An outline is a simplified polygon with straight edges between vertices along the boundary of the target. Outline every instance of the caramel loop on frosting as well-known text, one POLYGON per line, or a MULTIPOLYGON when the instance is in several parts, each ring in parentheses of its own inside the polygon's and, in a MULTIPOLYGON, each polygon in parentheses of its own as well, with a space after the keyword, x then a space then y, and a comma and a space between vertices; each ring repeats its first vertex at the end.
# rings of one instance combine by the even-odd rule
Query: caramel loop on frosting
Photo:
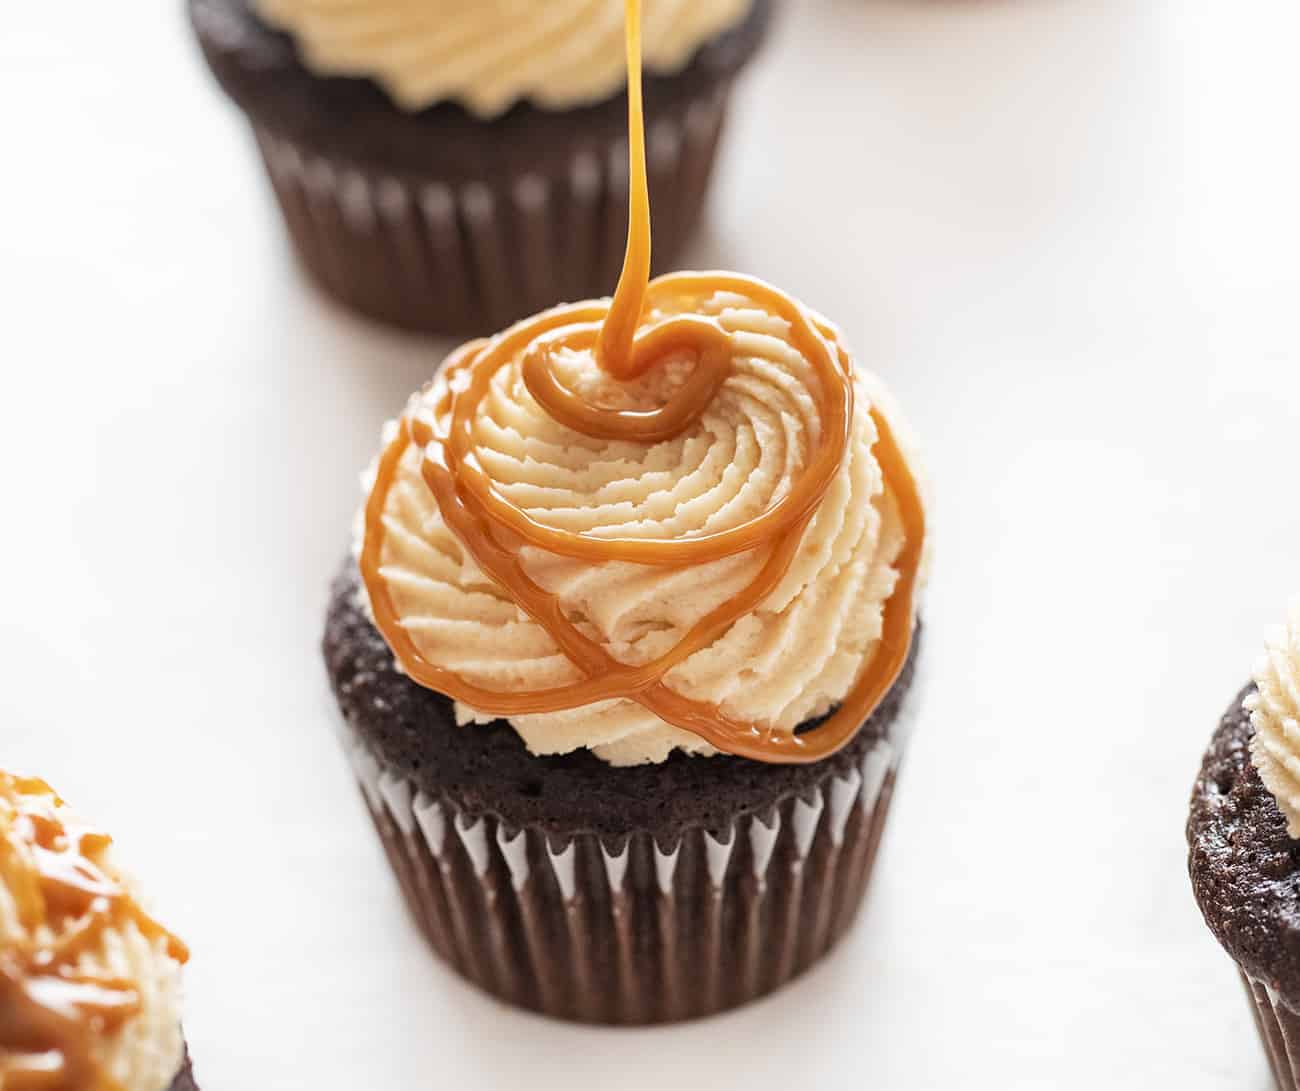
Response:
POLYGON ((1250 713, 1254 732, 1250 747, 1252 760, 1265 786, 1273 795, 1287 822, 1288 834, 1300 840, 1300 600, 1299 596, 1292 604, 1287 623, 1268 635, 1265 651, 1253 670, 1257 691, 1246 698, 1245 706, 1250 713))
POLYGON ((593 348, 602 328, 594 324, 563 328, 531 344, 523 358, 520 372, 530 395, 552 416, 588 436, 603 439, 629 439, 648 442, 670 439, 685 430, 712 400, 726 376, 730 361, 729 337, 721 327, 695 316, 681 315, 674 323, 656 327, 634 343, 633 365, 641 370, 627 377, 639 378, 655 361, 693 346, 698 358, 678 395, 669 403, 646 410, 607 408, 591 404, 563 384, 550 366, 555 348, 593 348))
MULTIPOLYGON (((801 521, 820 499, 841 464, 847 444, 853 397, 851 376, 807 312, 769 286, 736 274, 676 274, 656 280, 651 288, 662 309, 707 307, 709 293, 731 294, 760 303, 767 315, 787 324, 786 341, 812 371, 806 392, 815 410, 819 441, 810 453, 804 472, 770 507, 735 525, 690 535, 594 534, 537 519, 502 492, 479 456, 477 430, 482 404, 500 392, 493 390, 493 378, 506 367, 525 369, 533 352, 528 321, 445 369, 451 408, 448 435, 439 439, 449 472, 458 477, 458 490, 474 508, 535 546, 566 556, 596 561, 621 560, 650 565, 679 566, 754 549, 801 521)), ((669 439, 703 416, 732 363, 731 335, 719 324, 698 321, 699 310, 686 310, 634 340, 633 356, 679 344, 679 355, 689 355, 691 334, 703 341, 694 360, 678 360, 689 370, 676 389, 662 399, 651 393, 652 408, 617 411, 598 407, 570 414, 568 402, 577 398, 570 387, 568 399, 538 403, 559 426, 582 435, 592 416, 655 419, 661 413, 678 421, 677 430, 654 438, 669 439), (724 372, 701 383, 694 378, 701 367, 724 372)), ((542 367, 559 367, 566 350, 572 356, 589 343, 590 328, 570 322, 571 342, 548 340, 542 367)), ((564 327, 568 309, 562 307, 537 318, 539 336, 564 327)), ((628 394, 609 383, 596 399, 628 394)), ((586 314, 592 305, 579 304, 574 313, 586 314)), ((634 428, 624 439, 643 441, 634 428)), ((523 385, 533 394, 525 372, 523 385)), ((649 363, 637 365, 643 376, 649 363)), ((649 359, 664 362, 663 354, 649 359)))
POLYGON ((79 822, 46 784, 0 772, 0 1086, 7 1091, 164 1091, 182 1065, 183 1051, 180 1028, 179 972, 188 955, 184 945, 144 912, 110 857, 111 839, 79 822))
MULTIPOLYGON (((369 77, 384 86, 397 105, 416 111, 443 101, 457 101, 477 116, 491 119, 523 99, 548 109, 567 109, 606 99, 621 90, 627 72, 622 54, 623 6, 619 0, 254 0, 254 7, 265 19, 291 33, 304 62, 319 74, 369 77)), ((752 0, 646 0, 645 61, 654 72, 673 73, 686 65, 699 47, 718 34, 741 23, 750 11, 752 0)))

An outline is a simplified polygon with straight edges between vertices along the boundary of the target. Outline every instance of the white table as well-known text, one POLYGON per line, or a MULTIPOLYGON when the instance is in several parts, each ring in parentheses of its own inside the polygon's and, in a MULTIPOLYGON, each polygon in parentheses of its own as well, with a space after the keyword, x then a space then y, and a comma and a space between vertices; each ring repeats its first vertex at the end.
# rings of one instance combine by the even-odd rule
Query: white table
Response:
POLYGON ((770 1001, 710 1023, 645 1033, 572 1029, 499 1008, 440 968, 409 926, 330 731, 333 712, 316 646, 327 588, 381 423, 431 371, 445 346, 383 332, 337 311, 307 287, 288 258, 241 120, 209 83, 174 1, 17 6, 0 20, 0 314, 0 480, 4 501, 0 762, 40 773, 116 833, 166 916, 193 944, 186 1021, 205 1091, 466 1088, 1146 1088, 1266 1088, 1266 1067, 1230 966, 1198 919, 1184 871, 1184 804, 1204 743, 1300 581, 1295 466, 1300 465, 1295 47, 1300 11, 1260 0, 793 0, 775 43, 747 85, 697 264, 733 266, 777 281, 841 322, 862 360, 888 378, 923 434, 939 492, 937 564, 928 602, 928 701, 863 924, 833 960, 770 1001))

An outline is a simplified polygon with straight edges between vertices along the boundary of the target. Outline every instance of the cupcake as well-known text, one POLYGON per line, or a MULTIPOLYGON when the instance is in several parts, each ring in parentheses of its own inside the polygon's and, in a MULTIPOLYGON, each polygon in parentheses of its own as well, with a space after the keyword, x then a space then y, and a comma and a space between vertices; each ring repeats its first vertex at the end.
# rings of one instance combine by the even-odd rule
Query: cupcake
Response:
MULTIPOLYGON (((707 409, 676 438, 653 443, 598 439, 554 420, 530 394, 523 376, 540 328, 569 326, 567 307, 458 352, 394 425, 372 474, 356 545, 334 583, 323 646, 348 752, 372 817, 413 916, 436 951, 465 978, 508 1002, 570 1020, 631 1024, 681 1020, 734 1007, 787 983, 830 949, 849 927, 863 898, 911 730, 917 650, 912 601, 924 530, 908 453, 892 438, 900 417, 874 379, 855 370, 835 332, 799 306, 741 278, 661 278, 649 287, 650 326, 686 315, 725 330, 728 371, 707 409), (612 549, 722 540, 794 493, 831 426, 816 416, 813 369, 789 327, 798 321, 852 381, 845 444, 824 497, 785 535, 699 563, 635 563, 612 549), (580 558, 527 543, 459 496, 446 471, 457 389, 483 361, 501 362, 468 418, 474 465, 490 476, 494 497, 542 528, 595 547, 580 558)), ((630 389, 603 376, 588 352, 563 352, 566 382, 598 404, 669 405, 681 361, 668 361, 630 389)), ((608 301, 581 305, 587 314, 607 311, 608 301)))
POLYGON ((1194 893, 1208 927, 1238 966, 1279 1089, 1300 1090, 1300 602, 1294 602, 1288 624, 1269 636, 1252 682, 1232 701, 1211 741, 1193 791, 1188 827, 1189 865, 1194 893))
POLYGON ((117 866, 109 837, 80 821, 46 784, 0 771, 0 1088, 19 1091, 196 1091, 181 1028, 181 966, 188 958, 185 946, 142 910, 131 882, 117 866))
MULTIPOLYGON (((189 0, 190 13, 206 58, 221 84, 249 118, 292 242, 303 264, 326 291, 359 312, 399 326, 442 334, 485 334, 559 300, 581 299, 606 292, 617 276, 625 229, 627 193, 622 7, 618 0, 537 0, 523 4, 492 0, 189 0)), ((648 0, 645 34, 651 128, 649 146, 658 258, 664 269, 673 267, 701 212, 735 78, 765 37, 773 0, 648 0)))
POLYGON ((925 515, 899 415, 875 379, 857 369, 834 327, 775 287, 731 273, 678 273, 652 280, 636 0, 628 0, 631 214, 625 265, 614 297, 554 308, 457 350, 389 428, 367 482, 354 548, 333 586, 324 641, 325 658, 363 795, 412 913, 436 951, 464 977, 506 1001, 561 1018, 626 1025, 680 1020, 727 1009, 778 988, 830 949, 852 923, 870 876, 907 738, 916 653, 914 597, 925 547, 925 515))

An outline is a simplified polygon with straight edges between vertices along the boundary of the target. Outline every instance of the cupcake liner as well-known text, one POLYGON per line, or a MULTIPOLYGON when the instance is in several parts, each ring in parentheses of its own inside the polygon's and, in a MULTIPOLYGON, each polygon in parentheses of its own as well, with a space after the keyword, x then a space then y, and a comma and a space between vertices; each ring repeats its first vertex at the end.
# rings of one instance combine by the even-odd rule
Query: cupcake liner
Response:
POLYGON ((866 891, 895 785, 901 751, 894 742, 879 739, 848 774, 829 775, 810 795, 785 799, 765 813, 740 815, 726 830, 689 828, 673 844, 658 843, 650 833, 634 833, 615 843, 590 833, 560 839, 537 827, 512 830, 492 815, 468 814, 446 798, 433 798, 381 762, 350 730, 344 740, 365 800, 414 919, 439 955, 470 982, 510 1003, 561 1018, 597 1023, 645 1024, 694 1018, 737 1006, 772 991, 801 973, 832 947, 851 925, 866 891))
POLYGON ((1241 977, 1250 1001, 1253 1015, 1278 1088, 1282 1091, 1300 1091, 1300 1016, 1290 1010, 1269 985, 1251 978, 1242 970, 1241 977))
MULTIPOLYGON (((341 160, 284 137, 254 121, 253 131, 295 249, 303 265, 330 294, 357 311, 386 322, 425 332, 464 335, 491 333, 555 303, 609 295, 615 285, 626 245, 628 185, 627 144, 625 137, 605 143, 587 141, 558 166, 511 172, 467 183, 394 171, 341 160)), ((730 83, 723 83, 679 106, 657 114, 646 135, 657 269, 672 267, 696 222, 705 198, 725 119, 730 83)))

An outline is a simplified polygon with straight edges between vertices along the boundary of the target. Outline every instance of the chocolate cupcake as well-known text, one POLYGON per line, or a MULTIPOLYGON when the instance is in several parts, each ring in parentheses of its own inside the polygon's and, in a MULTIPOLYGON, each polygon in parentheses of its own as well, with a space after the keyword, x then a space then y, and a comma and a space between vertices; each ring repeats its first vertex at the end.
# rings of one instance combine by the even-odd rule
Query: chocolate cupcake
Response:
MULTIPOLYGON (((747 745, 701 737, 626 695, 551 711, 499 715, 500 701, 581 685, 584 675, 551 635, 481 563, 426 479, 430 447, 403 439, 417 421, 439 418, 445 380, 416 396, 394 429, 371 486, 357 557, 348 557, 333 589, 324 642, 327 669, 345 721, 344 740, 376 826, 415 919, 438 953, 470 981, 512 1003, 569 1019, 632 1024, 700 1017, 758 997, 800 974, 843 936, 862 901, 910 732, 916 641, 908 653, 909 583, 918 560, 916 530, 877 453, 883 396, 866 376, 857 374, 850 440, 831 489, 814 512, 780 585, 661 679, 665 690, 757 726, 747 745), (901 653, 906 661, 868 717, 849 723, 842 746, 817 760, 799 761, 799 740, 814 740, 872 665, 901 653), (482 691, 489 710, 447 695, 453 675, 482 691), (787 744, 767 755, 761 740, 787 744)), ((772 317, 739 295, 693 301, 691 314, 716 316, 733 341, 733 368, 706 414, 684 436, 661 444, 595 443, 552 420, 524 394, 513 362, 476 424, 492 442, 475 456, 534 519, 548 526, 579 526, 592 542, 616 535, 688 541, 727 530, 788 492, 816 440, 817 426, 800 383, 809 377, 772 317)), ((564 617, 622 664, 651 664, 751 585, 773 551, 766 546, 683 570, 615 561, 595 563, 528 548, 519 557, 530 579, 552 591, 564 617)))
POLYGON ((1300 1090, 1300 601, 1296 601, 1288 625, 1269 637, 1266 652, 1254 670, 1254 679, 1230 705, 1212 739, 1193 792, 1187 830, 1190 872, 1195 896, 1208 926, 1238 966, 1278 1087, 1286 1091, 1300 1090))
POLYGON ((184 945, 145 913, 113 856, 110 838, 81 822, 44 782, 0 772, 0 1087, 57 1091, 197 1091, 181 1028, 181 968, 188 956, 184 945))
MULTIPOLYGON (((746 1002, 787 982, 831 948, 853 921, 868 881, 907 741, 914 662, 911 595, 923 537, 912 479, 888 429, 898 418, 870 377, 853 370, 831 330, 800 310, 828 360, 844 359, 852 405, 830 486, 796 534, 785 572, 734 620, 719 617, 765 578, 782 538, 684 568, 616 560, 612 546, 699 542, 733 533, 796 491, 828 425, 817 417, 809 362, 760 287, 732 277, 702 297, 686 291, 699 277, 653 283, 646 311, 665 323, 682 314, 716 323, 730 346, 726 377, 702 414, 680 435, 662 442, 600 441, 555 420, 531 395, 524 372, 538 342, 526 327, 459 351, 393 427, 372 478, 356 556, 347 560, 333 590, 323 649, 345 725, 344 738, 368 806, 414 917, 441 957, 471 981, 509 1002, 568 1019, 632 1024, 693 1018, 746 1002), (515 530, 484 526, 448 483, 458 391, 475 384, 464 368, 504 360, 468 419, 476 450, 465 460, 490 472, 498 496, 543 528, 570 532, 610 558, 599 562, 527 546, 493 550, 515 530), (876 675, 880 697, 862 714, 862 681, 876 675), (685 641, 699 650, 662 669, 685 641), (608 670, 585 656, 609 655, 608 670)), ((586 390, 593 403, 669 404, 682 379, 671 360, 631 385, 606 379, 588 352, 563 353, 566 389, 586 390)), ((542 316, 542 326, 571 330, 572 308, 542 316)))
MULTIPOLYGON (((465 335, 490 332, 556 301, 601 295, 617 276, 627 222, 626 103, 619 0, 545 0, 523 7, 470 0, 374 0, 366 5, 324 4, 303 0, 188 0, 191 16, 207 59, 221 84, 248 116, 296 251, 308 270, 331 295, 368 316, 411 329, 465 335)), ((649 158, 659 264, 672 268, 701 213, 735 76, 756 51, 768 26, 773 0, 648 0, 645 31, 650 123, 649 158)))
POLYGON ((770 285, 729 273, 677 274, 650 281, 650 227, 639 57, 639 0, 627 0, 631 189, 627 255, 615 298, 554 308, 455 352, 390 429, 369 481, 355 549, 334 586, 323 646, 350 753, 369 809, 414 916, 436 950, 470 981, 510 1002, 571 1020, 636 1024, 684 1019, 723 1010, 778 988, 830 948, 852 921, 870 875, 907 735, 903 708, 914 670, 914 598, 925 546, 925 513, 893 407, 826 322, 770 285))

